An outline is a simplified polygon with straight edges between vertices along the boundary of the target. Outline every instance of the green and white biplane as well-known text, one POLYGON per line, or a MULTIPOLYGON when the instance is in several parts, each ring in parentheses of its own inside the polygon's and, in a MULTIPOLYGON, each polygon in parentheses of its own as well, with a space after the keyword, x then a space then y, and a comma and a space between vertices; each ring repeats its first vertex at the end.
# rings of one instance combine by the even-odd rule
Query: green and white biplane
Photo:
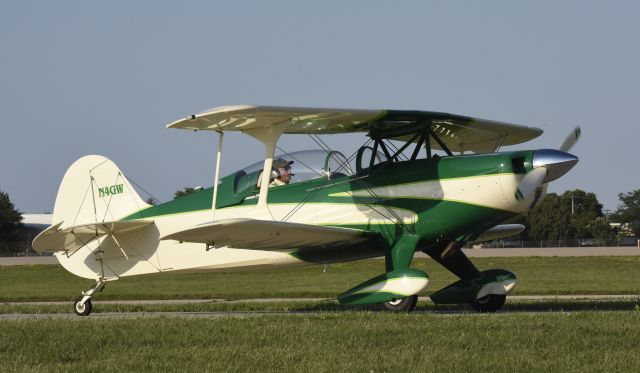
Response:
POLYGON ((91 313, 91 297, 110 281, 133 275, 186 270, 217 270, 323 264, 384 256, 385 271, 336 297, 343 304, 382 304, 386 310, 409 311, 415 307, 418 294, 428 286, 428 274, 410 266, 415 252, 421 250, 461 279, 430 295, 437 304, 468 303, 477 311, 498 311, 516 282, 516 275, 503 269, 478 270, 460 249, 468 242, 496 239, 521 232, 522 225, 501 224, 515 215, 528 211, 540 201, 549 182, 562 177, 579 159, 567 152, 580 136, 577 127, 559 149, 497 152, 500 147, 526 142, 542 134, 542 129, 443 113, 420 111, 364 110, 253 106, 226 106, 208 110, 171 123, 166 127, 199 131, 215 131, 220 135, 213 187, 162 204, 150 205, 144 202, 118 167, 106 157, 91 155, 77 160, 66 172, 57 195, 51 226, 34 239, 33 248, 41 252, 53 252, 63 267, 75 275, 96 280, 96 284, 75 301, 74 310, 79 316, 91 313), (222 178, 219 174, 224 132, 239 131, 256 139, 264 145, 265 160, 222 178), (328 148, 318 135, 354 133, 364 133, 366 142, 349 157, 328 148), (275 155, 279 138, 283 135, 311 135, 324 149, 275 155), (296 171, 290 181, 281 175, 292 169, 296 171))

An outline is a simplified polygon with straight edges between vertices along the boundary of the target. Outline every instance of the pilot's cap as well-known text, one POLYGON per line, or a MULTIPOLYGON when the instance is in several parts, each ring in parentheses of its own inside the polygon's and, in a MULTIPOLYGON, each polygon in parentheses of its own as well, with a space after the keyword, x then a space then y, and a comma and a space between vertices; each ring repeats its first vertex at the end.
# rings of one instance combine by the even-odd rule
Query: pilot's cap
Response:
POLYGON ((273 161, 273 168, 285 168, 288 166, 289 166, 295 162, 293 161, 288 161, 282 158, 278 158, 273 161))

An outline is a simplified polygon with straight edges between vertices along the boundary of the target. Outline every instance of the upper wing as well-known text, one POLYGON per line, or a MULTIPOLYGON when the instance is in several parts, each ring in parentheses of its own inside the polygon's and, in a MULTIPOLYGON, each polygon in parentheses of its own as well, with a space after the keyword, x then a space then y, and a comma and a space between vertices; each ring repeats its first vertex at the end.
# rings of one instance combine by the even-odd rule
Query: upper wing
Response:
MULTIPOLYGON (((171 123, 166 127, 196 130, 240 131, 288 123, 283 133, 292 134, 334 134, 354 132, 364 132, 374 137, 407 140, 415 133, 430 128, 445 144, 451 151, 473 151, 477 153, 495 151, 499 146, 516 144, 528 141, 541 135, 543 131, 538 128, 444 113, 423 111, 381 110, 335 109, 282 107, 238 105, 213 108, 171 123)), ((441 148, 436 142, 432 141, 432 148, 441 148)))
POLYGON ((160 237, 164 240, 175 240, 188 242, 205 243, 218 247, 228 246, 233 248, 275 251, 287 251, 297 249, 306 250, 310 249, 333 248, 361 243, 379 238, 378 234, 361 230, 353 229, 261 220, 240 218, 236 219, 226 219, 203 224, 199 226, 160 237))
POLYGON ((69 255, 81 248, 94 239, 102 236, 109 235, 129 233, 145 227, 154 222, 151 220, 140 220, 136 221, 117 221, 96 223, 79 225, 61 229, 62 222, 52 226, 39 234, 33 241, 32 246, 37 252, 49 252, 66 251, 69 255))

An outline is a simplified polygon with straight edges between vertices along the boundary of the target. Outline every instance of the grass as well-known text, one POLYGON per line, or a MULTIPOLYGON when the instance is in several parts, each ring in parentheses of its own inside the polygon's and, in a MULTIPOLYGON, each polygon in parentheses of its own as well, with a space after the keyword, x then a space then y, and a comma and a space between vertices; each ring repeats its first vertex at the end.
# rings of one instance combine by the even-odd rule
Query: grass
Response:
MULTIPOLYGON (((285 269, 233 272, 171 273, 148 275, 125 278, 108 284, 105 291, 94 296, 97 300, 123 299, 240 299, 282 297, 334 297, 344 291, 384 271, 384 261, 376 259, 349 263, 334 264, 327 267, 315 266, 285 269)), ((509 269, 518 276, 518 284, 513 294, 640 294, 640 257, 576 257, 478 258, 473 260, 480 269, 499 268, 509 269)), ((57 265, 0 266, 0 301, 71 300, 93 285, 93 281, 75 277, 57 265)), ((415 259, 413 267, 427 271, 431 281, 426 295, 456 280, 454 276, 430 259, 415 259)))
MULTIPOLYGON (((98 303, 94 304, 93 313, 122 313, 139 312, 150 313, 173 312, 239 312, 254 313, 343 312, 347 311, 366 312, 380 312, 380 307, 376 305, 366 306, 346 306, 340 305, 335 301, 305 301, 261 302, 220 302, 212 301, 204 303, 176 304, 112 304, 98 303)), ((567 312, 590 311, 640 311, 640 297, 633 299, 603 300, 548 300, 534 301, 508 300, 503 309, 504 312, 567 312)), ((71 302, 63 304, 0 304, 0 314, 72 314, 71 302)), ((475 313, 466 305, 437 305, 427 301, 420 301, 417 306, 415 312, 456 313, 475 313)))
MULTIPOLYGON (((245 299, 269 297, 331 297, 383 271, 383 260, 371 260, 329 266, 325 272, 322 266, 252 272, 174 273, 126 278, 111 284, 96 297, 95 314, 110 312, 245 312, 244 317, 178 318, 165 316, 129 319, 92 317, 86 318, 0 321, 0 371, 197 371, 367 371, 630 371, 639 371, 640 299, 585 301, 564 300, 522 301, 508 300, 503 312, 495 314, 474 314, 464 305, 436 306, 429 302, 420 302, 416 314, 379 313, 376 307, 343 307, 332 301, 287 301, 275 303, 241 302, 213 302, 182 304, 99 304, 100 299, 245 299)), ((517 274, 519 279, 515 294, 640 294, 640 257, 606 257, 540 258, 478 258, 473 261, 481 268, 507 268, 517 274)), ((62 300, 70 303, 61 305, 0 304, 0 314, 21 313, 71 313, 71 300, 93 283, 73 276, 58 266, 0 267, 0 301, 62 300)), ((431 260, 419 259, 413 265, 428 272, 432 281, 426 295, 456 279, 431 260)))
POLYGON ((178 371, 310 371, 317 372, 340 371, 542 371, 639 371, 638 340, 640 333, 640 312, 539 313, 514 313, 491 315, 465 314, 393 314, 369 312, 328 312, 314 315, 264 316, 259 317, 195 319, 191 318, 95 319, 7 321, 0 322, 0 359, 3 371, 178 371))

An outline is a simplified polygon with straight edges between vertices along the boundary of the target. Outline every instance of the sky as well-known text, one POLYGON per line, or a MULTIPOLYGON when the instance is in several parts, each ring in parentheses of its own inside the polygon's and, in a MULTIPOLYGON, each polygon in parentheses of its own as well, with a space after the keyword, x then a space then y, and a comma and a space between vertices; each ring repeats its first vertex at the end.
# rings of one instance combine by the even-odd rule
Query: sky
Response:
MULTIPOLYGON (((549 191, 558 193, 577 188, 595 193, 605 209, 615 210, 619 203, 618 194, 640 189, 639 167, 636 161, 640 135, 635 109, 640 105, 640 1, 393 1, 192 1, 170 2, 146 1, 20 1, 1 2, 0 14, 0 187, 20 211, 31 213, 52 212, 59 183, 70 164, 87 153, 110 157, 128 177, 163 202, 172 199, 174 191, 189 186, 211 186, 213 179, 217 141, 215 134, 166 129, 165 124, 211 107, 235 104, 440 111, 539 127, 546 132, 537 139, 508 149, 557 148, 575 125, 582 126, 582 140, 570 151, 581 158, 579 164, 565 176, 550 185, 549 191)), ((222 171, 223 175, 262 159, 263 146, 246 136, 230 133, 223 146, 222 171)), ((351 154, 365 139, 351 136, 325 136, 328 145, 351 154)), ((288 152, 314 146, 307 137, 291 136, 280 143, 288 152)))

